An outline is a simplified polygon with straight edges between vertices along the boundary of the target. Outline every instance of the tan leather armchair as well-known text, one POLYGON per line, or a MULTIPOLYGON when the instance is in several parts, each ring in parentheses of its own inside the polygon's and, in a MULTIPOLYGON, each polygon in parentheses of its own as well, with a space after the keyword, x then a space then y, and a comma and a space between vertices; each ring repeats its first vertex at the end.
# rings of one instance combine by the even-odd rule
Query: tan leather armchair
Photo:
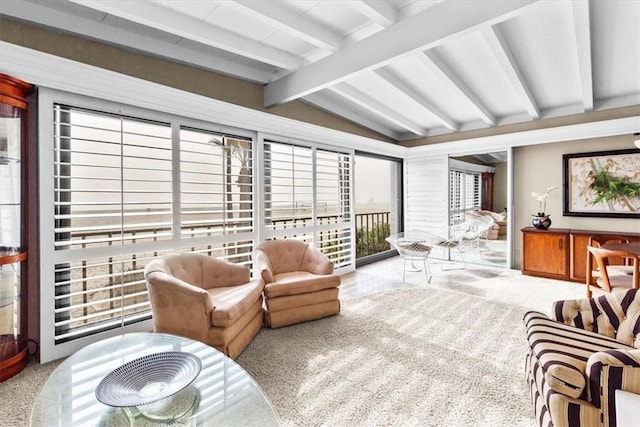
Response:
POLYGON ((152 260, 145 269, 145 276, 152 310, 154 332, 170 333, 191 338, 212 346, 230 357, 235 359, 251 341, 262 327, 263 319, 262 307, 264 283, 262 279, 251 280, 248 268, 219 259, 196 253, 175 254, 152 260))
POLYGON ((253 255, 254 273, 260 274, 265 283, 265 323, 268 327, 276 328, 333 315, 340 312, 340 302, 338 298, 340 281, 340 276, 333 274, 333 263, 315 247, 301 241, 290 239, 266 241, 255 249, 253 255))

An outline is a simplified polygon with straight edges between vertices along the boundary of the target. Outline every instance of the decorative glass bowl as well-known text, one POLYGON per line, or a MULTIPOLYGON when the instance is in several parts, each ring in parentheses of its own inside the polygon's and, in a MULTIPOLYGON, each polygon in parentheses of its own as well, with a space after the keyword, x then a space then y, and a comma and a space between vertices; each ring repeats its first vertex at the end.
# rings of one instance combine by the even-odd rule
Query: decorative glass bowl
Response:
POLYGON ((174 351, 151 354, 131 361, 117 368, 106 375, 98 385, 95 391, 96 399, 106 405, 117 407, 130 407, 148 404, 169 397, 183 389, 193 382, 201 370, 201 362, 198 357, 190 353, 174 351))

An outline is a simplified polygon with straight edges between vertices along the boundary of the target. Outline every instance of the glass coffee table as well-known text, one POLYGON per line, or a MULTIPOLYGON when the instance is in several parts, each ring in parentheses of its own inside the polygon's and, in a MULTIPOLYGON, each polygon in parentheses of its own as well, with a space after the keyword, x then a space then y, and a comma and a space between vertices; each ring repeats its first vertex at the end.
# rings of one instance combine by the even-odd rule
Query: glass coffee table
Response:
POLYGON ((226 355, 203 343, 175 335, 148 333, 133 333, 107 339, 87 346, 66 359, 53 371, 35 400, 30 421, 30 426, 153 426, 166 424, 192 426, 281 426, 280 418, 260 387, 246 371, 226 355), (107 374, 126 363, 150 354, 173 351, 187 352, 197 356, 201 362, 201 371, 192 383, 181 391, 168 398, 136 407, 119 408, 108 406, 97 400, 95 393, 96 387, 107 374))

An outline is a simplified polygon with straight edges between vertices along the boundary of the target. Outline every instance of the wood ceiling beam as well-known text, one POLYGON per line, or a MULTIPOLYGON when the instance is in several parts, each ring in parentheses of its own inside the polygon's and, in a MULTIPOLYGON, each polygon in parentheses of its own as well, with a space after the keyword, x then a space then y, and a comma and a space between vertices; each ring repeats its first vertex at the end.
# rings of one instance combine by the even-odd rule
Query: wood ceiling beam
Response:
POLYGON ((125 19, 210 46, 282 68, 294 70, 302 66, 303 62, 300 57, 264 44, 244 36, 211 25, 189 16, 177 13, 170 9, 151 2, 132 0, 128 1, 90 0, 70 0, 70 1, 125 19))
POLYGON ((346 46, 332 55, 303 67, 298 70, 268 84, 265 88, 265 106, 279 105, 347 80, 360 73, 382 67, 403 56, 423 51, 444 43, 451 39, 477 30, 483 26, 495 24, 516 16, 538 1, 535 0, 494 0, 490 2, 464 2, 446 1, 438 4, 391 26, 384 30, 360 41, 346 46))
POLYGON ((416 55, 422 64, 450 89, 459 94, 476 113, 482 121, 491 126, 496 125, 496 118, 480 100, 457 75, 456 72, 433 54, 426 52, 416 55))
POLYGON ((482 34, 494 55, 521 101, 524 105, 526 110, 532 119, 536 119, 540 118, 540 114, 539 109, 523 76, 511 52, 498 28, 490 26, 482 29, 482 34))
POLYGON ((340 49, 344 43, 342 38, 324 26, 302 15, 298 14, 277 2, 239 0, 235 0, 226 4, 237 9, 243 13, 248 14, 278 29, 316 46, 333 52, 340 49))
POLYGON ((373 21, 385 28, 394 24, 398 17, 397 11, 389 4, 383 0, 378 0, 374 1, 370 0, 357 0, 357 1, 348 2, 359 12, 373 21))
POLYGON ((584 108, 584 112, 590 112, 594 110, 593 87, 593 79, 591 41, 590 16, 590 5, 588 0, 575 0, 571 2, 577 53, 584 108))
POLYGON ((76 34, 82 37, 90 33, 92 39, 161 57, 171 61, 194 65, 229 75, 264 84, 270 81, 272 77, 270 73, 219 58, 214 58, 201 52, 172 43, 111 26, 89 19, 73 15, 33 3, 24 1, 8 1, 3 4, 2 13, 7 16, 22 20, 39 24, 76 34))
POLYGON ((345 98, 359 106, 372 112, 398 125, 419 136, 428 136, 428 130, 411 121, 388 106, 383 104, 350 85, 346 83, 341 83, 329 88, 329 90, 345 98))
POLYGON ((448 129, 454 131, 459 130, 459 125, 444 113, 426 99, 413 88, 408 85, 405 81, 392 72, 385 68, 380 68, 374 71, 377 75, 393 86, 404 94, 412 99, 426 110, 441 124, 448 129))

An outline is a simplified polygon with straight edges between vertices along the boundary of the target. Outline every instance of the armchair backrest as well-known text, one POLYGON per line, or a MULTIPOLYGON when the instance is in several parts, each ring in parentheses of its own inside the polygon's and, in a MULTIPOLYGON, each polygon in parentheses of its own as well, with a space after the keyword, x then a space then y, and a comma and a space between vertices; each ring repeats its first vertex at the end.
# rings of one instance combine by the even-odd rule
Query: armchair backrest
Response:
POLYGON ((145 277, 151 276, 156 272, 161 272, 194 286, 204 289, 225 286, 232 286, 244 284, 250 282, 250 272, 248 268, 243 266, 237 265, 221 259, 197 253, 183 253, 181 254, 168 255, 154 260, 149 263, 145 270, 145 277))
POLYGON ((265 283, 270 283, 274 281, 273 276, 277 274, 299 271, 305 271, 317 274, 333 274, 333 263, 321 251, 305 242, 293 239, 277 239, 264 242, 257 247, 254 252, 254 263, 255 271, 260 273, 265 283))
POLYGON ((552 306, 553 317, 556 321, 613 338, 627 345, 640 349, 640 299, 640 289, 631 289, 624 292, 616 292, 605 294, 599 297, 574 300, 555 301, 552 306))

